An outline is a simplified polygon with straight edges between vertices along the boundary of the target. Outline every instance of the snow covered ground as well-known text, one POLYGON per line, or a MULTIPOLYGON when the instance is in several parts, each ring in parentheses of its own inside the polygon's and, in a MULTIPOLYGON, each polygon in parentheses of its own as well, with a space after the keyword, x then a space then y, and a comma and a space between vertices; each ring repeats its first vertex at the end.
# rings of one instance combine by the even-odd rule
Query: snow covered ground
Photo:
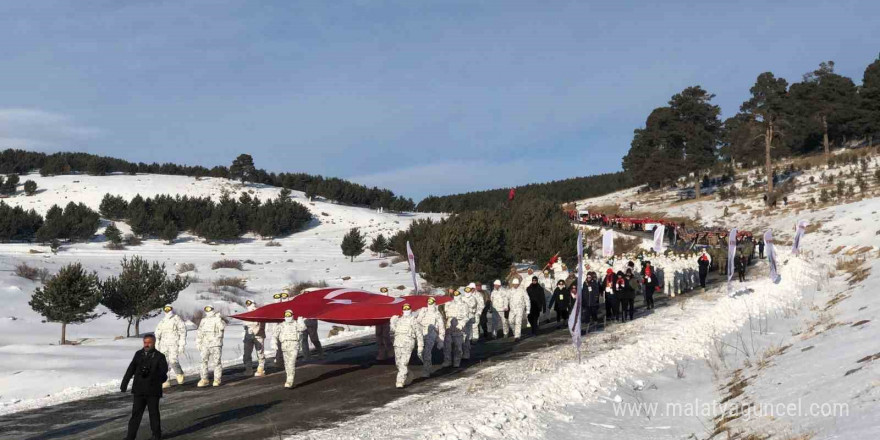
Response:
POLYGON ((812 225, 803 241, 802 256, 792 256, 788 245, 778 244, 782 279, 778 285, 768 281, 766 259, 752 269, 747 282, 735 284, 737 295, 728 298, 724 285, 586 339, 582 363, 578 363, 571 345, 556 346, 504 364, 484 368, 424 395, 413 395, 334 428, 290 437, 295 440, 394 438, 398 439, 589 439, 737 438, 836 438, 880 438, 880 382, 877 375, 880 299, 870 288, 877 284, 880 241, 880 202, 875 181, 861 198, 843 204, 809 208, 802 201, 810 192, 807 172, 788 206, 765 212, 756 197, 739 199, 738 215, 724 215, 724 207, 735 203, 710 198, 697 202, 676 203, 673 196, 657 202, 629 190, 578 203, 581 207, 640 200, 640 207, 685 216, 698 214, 704 223, 762 231, 770 226, 783 241, 792 236, 796 220, 806 219, 812 225), (656 413, 632 413, 634 407, 650 410, 656 404, 656 413))
MULTIPOLYGON (((126 323, 110 313, 86 324, 68 326, 68 338, 80 345, 59 346, 60 324, 42 323, 42 317, 28 307, 30 295, 40 284, 15 276, 14 267, 21 263, 55 272, 65 264, 78 261, 103 277, 120 272, 119 263, 123 256, 139 255, 150 261, 162 261, 171 274, 180 263, 194 263, 197 269, 189 274, 198 280, 184 291, 174 305, 179 312, 187 316, 209 303, 224 314, 244 311, 237 303, 208 291, 211 281, 223 276, 244 277, 248 288, 237 299, 239 303, 248 297, 263 305, 285 287, 301 281, 323 281, 329 284, 379 291, 380 287, 389 287, 393 295, 409 293, 412 282, 405 262, 392 265, 390 259, 370 255, 369 250, 351 263, 340 251, 341 238, 351 227, 358 227, 370 237, 382 233, 388 237, 414 220, 432 215, 381 213, 369 209, 308 200, 300 191, 292 194, 314 214, 316 220, 304 231, 276 240, 282 246, 266 247, 267 240, 247 236, 235 244, 207 245, 196 237, 183 235, 170 247, 159 240, 146 240, 144 244, 119 251, 105 249, 102 237, 90 243, 67 245, 55 256, 46 247, 33 244, 0 244, 0 414, 84 397, 115 390, 133 352, 141 345, 140 338, 125 338, 126 323), (228 269, 211 270, 211 263, 222 259, 252 260, 253 264, 245 263, 243 271, 228 269)), ((3 201, 45 213, 52 204, 64 205, 69 202, 82 202, 97 210, 104 193, 121 195, 129 199, 135 195, 183 194, 218 198, 224 190, 236 195, 245 190, 264 200, 275 197, 281 189, 259 185, 246 185, 223 179, 157 175, 67 176, 45 177, 33 174, 21 178, 35 180, 41 191, 31 198, 21 194, 3 201)), ((243 329, 234 319, 225 334, 224 362, 234 363, 241 358, 243 329)), ((195 348, 195 333, 191 331, 182 365, 188 373, 197 371, 199 356, 195 348)), ((319 334, 327 342, 371 334, 372 330, 352 328, 333 338, 326 338, 332 324, 320 323, 319 334)), ((141 323, 141 332, 153 331, 159 317, 141 323)), ((118 224, 125 233, 127 225, 118 224)))

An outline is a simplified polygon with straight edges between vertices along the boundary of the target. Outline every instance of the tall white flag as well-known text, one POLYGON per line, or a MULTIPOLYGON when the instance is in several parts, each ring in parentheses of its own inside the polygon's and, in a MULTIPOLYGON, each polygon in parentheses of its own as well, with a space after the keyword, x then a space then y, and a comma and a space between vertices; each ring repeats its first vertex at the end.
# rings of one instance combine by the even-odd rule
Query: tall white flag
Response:
POLYGON ((577 293, 574 306, 568 320, 568 325, 572 338, 573 343, 578 354, 578 360, 580 364, 581 358, 580 348, 581 344, 581 319, 582 297, 582 290, 584 273, 583 254, 583 230, 579 230, 577 247, 578 257, 577 288, 577 293))
POLYGON ((410 271, 411 271, 414 288, 414 294, 419 294, 419 289, 417 279, 415 260, 414 254, 411 248, 409 241, 408 240, 406 245, 407 249, 407 253, 410 271))
POLYGON ((801 240, 805 234, 805 230, 808 224, 809 224, 807 220, 800 220, 796 225, 796 232, 793 243, 792 252, 795 256, 799 254, 801 240))
POLYGON ((653 248, 656 253, 661 253, 664 251, 663 242, 665 231, 665 225, 660 224, 655 228, 654 233, 654 243, 653 248))
POLYGON ((776 256, 771 229, 768 229, 764 234, 763 238, 769 263, 769 272, 770 278, 773 282, 778 284, 781 280, 781 276, 778 274, 776 256))
POLYGON ((606 257, 612 256, 614 255, 613 230, 606 230, 603 232, 602 243, 602 255, 606 257))
POLYGON ((733 276, 735 264, 737 229, 733 228, 730 232, 728 240, 728 258, 727 267, 728 275, 727 286, 728 294, 730 294, 732 287, 731 283, 733 276))

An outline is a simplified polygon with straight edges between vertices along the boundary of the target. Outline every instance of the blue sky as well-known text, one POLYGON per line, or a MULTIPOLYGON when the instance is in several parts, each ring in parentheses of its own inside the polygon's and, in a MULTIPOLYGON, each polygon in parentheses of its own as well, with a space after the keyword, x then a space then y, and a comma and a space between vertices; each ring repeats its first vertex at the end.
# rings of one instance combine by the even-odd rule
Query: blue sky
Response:
POLYGON ((531 1, 357 1, 82 1, 0 2, 0 146, 48 151, 77 150, 134 160, 210 165, 227 164, 240 152, 253 154, 257 166, 270 170, 317 173, 389 188, 417 200, 425 196, 509 186, 619 170, 634 129, 642 125, 649 112, 685 87, 699 84, 714 94, 726 117, 736 112, 758 74, 769 70, 793 82, 825 60, 835 60, 838 72, 860 81, 864 68, 880 54, 880 1, 729 1, 597 2, 531 1))

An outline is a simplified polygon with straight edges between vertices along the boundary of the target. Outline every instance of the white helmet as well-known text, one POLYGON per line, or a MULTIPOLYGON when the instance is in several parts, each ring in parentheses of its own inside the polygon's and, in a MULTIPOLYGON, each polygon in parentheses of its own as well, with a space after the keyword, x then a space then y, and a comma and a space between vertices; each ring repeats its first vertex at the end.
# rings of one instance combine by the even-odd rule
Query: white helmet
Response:
POLYGON ((502 284, 501 280, 497 279, 496 279, 493 284, 495 286, 501 286, 502 284))

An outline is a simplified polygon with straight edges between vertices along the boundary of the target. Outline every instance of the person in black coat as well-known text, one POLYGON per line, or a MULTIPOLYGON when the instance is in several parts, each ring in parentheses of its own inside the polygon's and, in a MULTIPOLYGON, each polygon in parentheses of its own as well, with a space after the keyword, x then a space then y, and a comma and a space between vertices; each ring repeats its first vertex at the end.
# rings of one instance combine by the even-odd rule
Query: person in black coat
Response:
POLYGON ((564 280, 559 280, 547 307, 556 311, 556 323, 560 325, 560 321, 567 322, 571 309, 573 303, 573 299, 570 294, 564 280))
POLYGON ((599 299, 601 291, 598 281, 596 279, 596 274, 592 271, 587 273, 582 289, 582 298, 584 298, 585 304, 584 308, 586 317, 585 319, 586 323, 598 322, 597 314, 599 306, 599 299))
POLYGON ((604 295, 606 312, 605 317, 606 321, 611 320, 617 320, 619 315, 619 301, 614 289, 617 280, 613 270, 609 268, 607 271, 600 287, 604 295))
POLYGON ((618 271, 618 277, 622 277, 624 281, 623 287, 618 295, 621 303, 622 315, 622 321, 632 320, 634 315, 634 301, 636 296, 637 288, 640 287, 637 280, 634 277, 632 270, 628 269, 625 275, 618 271))
POLYGON ((527 288, 527 292, 530 302, 530 312, 528 316, 528 320, 530 325, 532 334, 537 336, 540 315, 547 312, 547 306, 545 294, 545 289, 540 285, 536 276, 533 275, 531 285, 527 288))
POLYGON ((701 255, 698 259, 699 275, 700 284, 702 288, 706 288, 706 280, 708 273, 709 268, 711 261, 708 256, 704 250, 701 255))
POLYGON ((734 259, 735 269, 738 275, 739 282, 745 282, 745 276, 747 265, 747 261, 745 255, 740 255, 734 259))
POLYGON ((758 241, 759 257, 760 259, 764 259, 764 250, 765 244, 763 239, 759 239, 758 241))
POLYGON ((134 379, 131 391, 133 395, 133 403, 132 414, 128 424, 127 440, 135 440, 145 408, 149 410, 150 426, 153 439, 162 439, 159 408, 159 400, 162 396, 162 384, 167 381, 168 364, 164 355, 155 349, 155 335, 148 334, 143 337, 143 349, 136 352, 123 378, 121 385, 121 392, 126 392, 130 379, 134 379))
POLYGON ((646 262, 643 268, 642 276, 644 285, 644 294, 646 306, 647 309, 654 309, 654 301, 653 297, 658 285, 654 269, 650 262, 646 262))

